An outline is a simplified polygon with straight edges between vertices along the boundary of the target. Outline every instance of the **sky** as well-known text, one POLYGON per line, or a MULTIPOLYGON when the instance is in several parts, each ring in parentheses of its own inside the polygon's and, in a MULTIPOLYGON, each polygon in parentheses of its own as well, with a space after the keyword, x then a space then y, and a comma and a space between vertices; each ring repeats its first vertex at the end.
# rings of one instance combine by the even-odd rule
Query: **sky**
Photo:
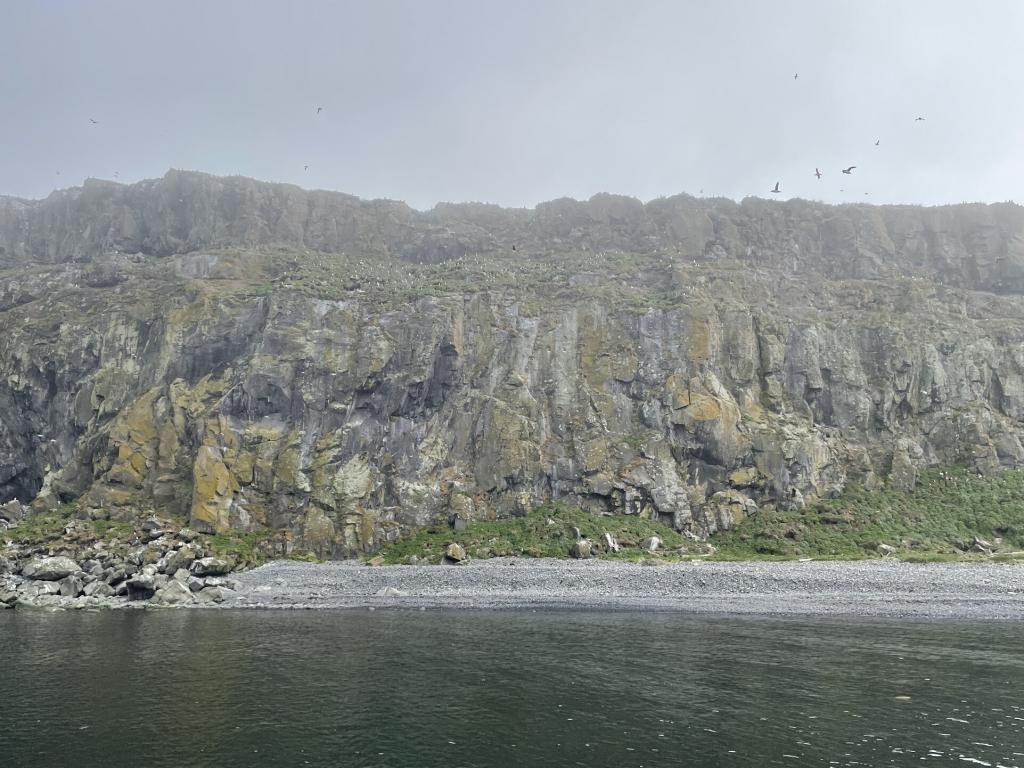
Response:
POLYGON ((1024 1, 860 0, 724 0, 712 3, 681 0, 368 0, 364 2, 268 2, 253 0, 49 1, 0 3, 0 193, 35 199, 93 176, 125 183, 162 176, 170 167, 241 176, 398 200, 424 210, 438 202, 477 201, 520 207, 564 196, 585 199, 600 191, 648 199, 684 192, 701 196, 805 198, 833 202, 934 204, 1024 199, 1024 1))

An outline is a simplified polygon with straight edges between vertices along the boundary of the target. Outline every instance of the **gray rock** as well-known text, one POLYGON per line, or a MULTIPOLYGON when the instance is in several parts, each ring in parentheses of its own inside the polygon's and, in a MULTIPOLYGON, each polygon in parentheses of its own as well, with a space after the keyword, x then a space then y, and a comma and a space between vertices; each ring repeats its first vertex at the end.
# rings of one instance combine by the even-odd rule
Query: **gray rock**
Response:
POLYGON ((162 587, 157 590, 152 598, 152 603, 163 605, 185 605, 193 602, 193 597, 192 593, 186 585, 177 579, 170 579, 162 587))
POLYGON ((206 585, 206 580, 195 576, 188 578, 187 585, 192 592, 200 592, 206 585))
POLYGON ((195 560, 191 566, 191 572, 197 576, 216 576, 226 574, 231 571, 232 565, 225 560, 215 557, 206 557, 195 560))
POLYGON ((898 551, 897 548, 888 544, 882 543, 877 546, 877 551, 879 555, 886 556, 890 556, 894 554, 898 551))
POLYGON ((112 568, 105 578, 106 583, 112 586, 116 586, 126 579, 128 576, 126 569, 123 567, 116 567, 112 568))
POLYGON ((230 596, 231 592, 223 587, 206 587, 195 594, 195 599, 197 603, 222 603, 230 596))
POLYGON ((147 600, 153 597, 156 590, 155 575, 140 573, 123 582, 126 588, 126 594, 130 600, 147 600))
POLYGON ((54 581, 62 579, 71 574, 81 570, 77 562, 67 557, 47 557, 30 561, 22 570, 22 574, 25 578, 54 581))
POLYGON ((604 532, 603 536, 606 549, 610 552, 620 552, 620 546, 615 538, 609 532, 604 532))
POLYGON ((83 593, 89 597, 110 597, 115 595, 115 589, 108 584, 102 581, 95 581, 85 586, 83 593))
POLYGON ((445 550, 445 557, 448 561, 455 562, 462 562, 466 560, 467 555, 463 546, 457 543, 450 543, 445 550))
POLYGON ((18 591, 9 587, 0 587, 0 603, 7 604, 14 604, 18 597, 18 591))
POLYGON ((585 559, 592 556, 592 543, 587 539, 582 539, 581 539, 573 543, 570 549, 570 554, 573 558, 580 559, 585 559))
POLYGON ((164 572, 172 574, 180 568, 189 569, 197 558, 197 553, 196 548, 190 545, 185 545, 168 555, 165 562, 165 568, 164 572))
POLYGON ((394 597, 401 597, 408 596, 407 592, 398 589, 392 586, 385 586, 375 592, 375 596, 394 597))
POLYGON ((183 528, 177 532, 176 537, 181 541, 187 543, 192 543, 199 539, 200 534, 193 530, 188 528, 183 528))
POLYGON ((65 597, 76 597, 81 594, 86 585, 79 575, 73 574, 66 577, 59 582, 60 586, 60 594, 65 597))
POLYGON ((22 520, 25 515, 25 509, 16 498, 0 506, 0 520, 4 520, 12 523, 16 523, 22 520))

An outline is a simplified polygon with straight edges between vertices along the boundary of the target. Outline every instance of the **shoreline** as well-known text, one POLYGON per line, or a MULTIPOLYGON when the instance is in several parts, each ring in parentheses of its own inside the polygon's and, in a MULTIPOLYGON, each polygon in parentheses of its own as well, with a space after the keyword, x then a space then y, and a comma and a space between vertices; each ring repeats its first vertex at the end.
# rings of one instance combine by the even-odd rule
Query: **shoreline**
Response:
POLYGON ((349 561, 312 564, 278 560, 233 576, 240 588, 216 609, 330 610, 390 608, 476 610, 480 609, 645 611, 735 615, 912 618, 1024 621, 1024 568, 1017 565, 961 564, 914 564, 884 560, 839 561, 727 562, 693 561, 651 566, 611 561, 498 558, 454 566, 367 566, 349 561))

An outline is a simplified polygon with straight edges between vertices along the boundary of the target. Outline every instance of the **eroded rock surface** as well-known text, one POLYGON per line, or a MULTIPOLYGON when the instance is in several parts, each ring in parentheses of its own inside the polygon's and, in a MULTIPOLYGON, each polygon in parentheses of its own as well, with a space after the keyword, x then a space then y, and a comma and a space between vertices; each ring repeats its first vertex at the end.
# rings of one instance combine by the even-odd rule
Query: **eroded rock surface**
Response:
MULTIPOLYGON (((162 179, 128 186, 95 182, 34 202, 0 198, 0 505, 17 498, 32 514, 71 499, 118 519, 144 508, 187 518, 196 532, 277 530, 279 552, 345 557, 374 550, 403 531, 442 520, 456 525, 520 514, 553 497, 592 511, 645 515, 702 538, 765 508, 801 505, 840 492, 850 481, 910 488, 925 465, 964 463, 984 474, 1024 461, 1024 210, 1012 204, 914 208, 669 198, 648 203, 602 194, 586 202, 559 200, 528 210, 446 205, 421 214, 398 203, 173 171, 162 179)), ((187 569, 198 561, 179 549, 172 566, 187 569)), ((20 517, 21 506, 9 506, 3 520, 20 517)))

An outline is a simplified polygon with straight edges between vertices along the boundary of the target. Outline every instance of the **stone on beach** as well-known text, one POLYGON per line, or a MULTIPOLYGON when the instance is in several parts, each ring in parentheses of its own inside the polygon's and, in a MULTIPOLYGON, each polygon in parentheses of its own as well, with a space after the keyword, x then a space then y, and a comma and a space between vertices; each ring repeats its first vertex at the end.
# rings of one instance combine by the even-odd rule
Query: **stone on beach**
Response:
POLYGON ((30 561, 22 570, 22 575, 27 578, 40 580, 57 581, 81 570, 77 562, 67 557, 48 557, 30 561))

